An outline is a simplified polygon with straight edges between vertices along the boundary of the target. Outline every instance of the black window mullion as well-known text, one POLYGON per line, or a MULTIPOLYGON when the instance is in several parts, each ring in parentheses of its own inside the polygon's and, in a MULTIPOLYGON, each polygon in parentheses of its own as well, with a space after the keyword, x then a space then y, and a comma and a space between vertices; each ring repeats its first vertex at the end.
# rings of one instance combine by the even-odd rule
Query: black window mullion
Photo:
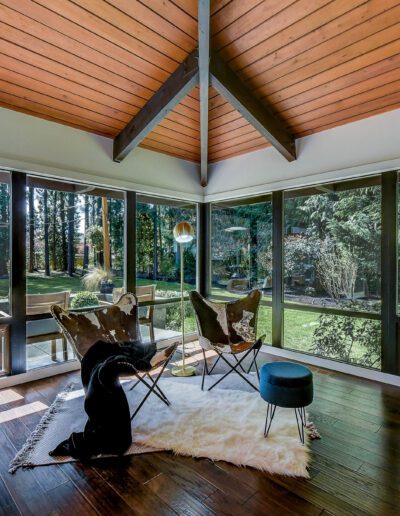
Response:
POLYGON ((19 172, 12 172, 11 177, 11 279, 10 283, 11 295, 11 307, 12 321, 10 329, 10 374, 18 374, 26 371, 26 174, 19 172))
POLYGON ((399 354, 397 340, 397 300, 398 278, 398 242, 398 222, 397 218, 398 200, 397 171, 392 171, 382 174, 382 199, 381 209, 382 223, 381 246, 381 286, 382 308, 382 347, 381 351, 382 361, 382 371, 387 373, 396 374, 400 374, 399 354))
POLYGON ((277 191, 272 194, 272 282, 272 345, 275 347, 282 347, 283 341, 283 328, 284 324, 283 313, 283 191, 277 191))
POLYGON ((207 298, 210 294, 211 277, 210 279, 211 259, 211 207, 210 203, 199 203, 197 206, 197 289, 201 295, 207 298))
POLYGON ((126 292, 136 292, 136 246, 137 242, 136 221, 136 217, 137 199, 136 192, 128 191, 125 194, 125 250, 124 257, 125 261, 124 265, 125 277, 125 286, 126 292))

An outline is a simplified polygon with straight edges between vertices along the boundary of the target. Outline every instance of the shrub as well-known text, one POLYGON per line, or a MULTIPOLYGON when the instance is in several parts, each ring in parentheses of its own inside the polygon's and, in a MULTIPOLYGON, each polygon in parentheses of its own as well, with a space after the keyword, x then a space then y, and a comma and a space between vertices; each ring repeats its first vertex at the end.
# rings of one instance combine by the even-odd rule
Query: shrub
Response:
POLYGON ((71 302, 71 308, 81 308, 86 307, 97 306, 98 304, 98 299, 96 295, 92 292, 86 291, 79 291, 73 298, 71 302))
POLYGON ((96 248, 97 251, 102 251, 103 249, 104 243, 104 239, 103 230, 100 226, 94 225, 89 227, 86 231, 86 237, 88 241, 91 246, 96 248))

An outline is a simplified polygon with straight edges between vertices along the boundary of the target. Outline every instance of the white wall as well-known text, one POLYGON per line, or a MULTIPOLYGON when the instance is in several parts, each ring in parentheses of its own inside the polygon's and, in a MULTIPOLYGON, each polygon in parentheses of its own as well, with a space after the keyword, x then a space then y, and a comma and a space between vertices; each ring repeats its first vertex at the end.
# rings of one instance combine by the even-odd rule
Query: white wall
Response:
POLYGON ((197 164, 158 153, 137 148, 120 164, 112 162, 112 140, 0 107, 0 167, 27 171, 101 185, 191 200, 210 201, 244 196, 286 188, 352 177, 400 167, 400 109, 348 124, 306 137, 297 141, 298 160, 289 164, 273 147, 223 161, 210 166, 208 186, 204 189, 200 186, 197 164))
POLYGON ((308 136, 297 141, 297 160, 289 164, 273 147, 229 159, 210 166, 209 182, 205 192, 205 200, 210 201, 243 196, 309 184, 347 178, 400 167, 400 109, 399 109, 308 136))
POLYGON ((199 183, 198 166, 193 163, 143 149, 137 148, 121 163, 112 162, 112 140, 59 124, 10 110, 0 108, 0 167, 27 171, 114 187, 124 188, 137 191, 193 200, 203 200, 203 190, 199 183))

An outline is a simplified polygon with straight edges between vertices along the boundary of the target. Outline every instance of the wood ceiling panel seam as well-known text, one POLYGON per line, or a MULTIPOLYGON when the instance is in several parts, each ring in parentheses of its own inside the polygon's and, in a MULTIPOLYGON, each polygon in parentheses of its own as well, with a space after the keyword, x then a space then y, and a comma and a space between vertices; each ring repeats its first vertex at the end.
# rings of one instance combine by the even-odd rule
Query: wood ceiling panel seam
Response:
POLYGON ((248 125, 234 130, 226 133, 212 137, 210 137, 211 146, 215 146, 241 135, 246 135, 250 133, 259 134, 256 129, 252 126, 248 124, 248 125))
POLYGON ((336 102, 357 96, 363 93, 380 86, 382 83, 387 84, 400 79, 400 68, 396 68, 381 75, 369 78, 370 79, 363 80, 353 85, 345 87, 306 103, 287 109, 281 111, 280 114, 285 120, 289 120, 293 116, 305 115, 313 112, 317 109, 326 107, 336 102))
POLYGON ((72 4, 67 0, 60 2, 53 2, 49 4, 47 0, 31 0, 49 9, 79 26, 80 28, 93 34, 97 37, 106 41, 120 48, 122 51, 129 52, 132 66, 134 62, 136 67, 144 74, 161 81, 162 84, 174 70, 171 66, 167 70, 146 59, 131 48, 128 43, 132 38, 124 33, 104 21, 97 18, 101 22, 101 26, 91 27, 89 22, 87 27, 84 23, 88 21, 88 15, 90 20, 90 13, 79 7, 78 5, 72 4), (85 20, 81 15, 86 15, 85 20), (110 27, 113 29, 110 34, 110 27))
POLYGON ((245 1, 241 0, 237 1, 233 0, 228 3, 212 14, 210 22, 211 32, 213 37, 217 36, 221 31, 225 29, 233 23, 239 18, 246 14, 265 0, 247 0, 245 1))
POLYGON ((94 2, 91 0, 63 0, 74 4, 83 9, 99 20, 102 20, 134 40, 136 43, 138 54, 142 56, 146 55, 149 62, 163 62, 159 66, 170 73, 174 71, 181 62, 185 60, 189 53, 183 51, 177 47, 169 49, 172 54, 175 50, 174 58, 166 49, 167 47, 174 46, 173 43, 161 37, 156 33, 147 29, 143 30, 143 26, 118 9, 101 0, 94 2), (157 42, 149 44, 148 35, 157 42), (119 21, 113 19, 118 16, 119 21), (131 25, 130 28, 125 25, 131 25))
MULTIPOLYGON (((135 106, 142 107, 147 99, 145 97, 122 88, 118 88, 115 84, 109 83, 72 66, 62 63, 58 60, 47 57, 46 53, 42 52, 37 52, 31 48, 26 44, 21 44, 17 43, 18 37, 10 40, 9 36, 4 37, 4 24, 0 21, 0 39, 20 48, 28 54, 37 56, 36 60, 47 63, 52 63, 46 69, 55 69, 58 71, 57 75, 86 87, 90 83, 90 88, 101 93, 106 93, 108 96, 120 99, 119 91, 129 95, 132 102, 136 102, 135 106), (75 79, 72 78, 71 71, 74 75, 75 79)), ((29 59, 28 62, 33 63, 29 59)), ((40 68, 37 64, 36 66, 40 68)))
MULTIPOLYGON (((127 115, 130 119, 132 115, 136 114, 139 108, 110 97, 95 91, 89 88, 85 88, 79 84, 74 83, 64 78, 52 73, 33 66, 27 63, 14 58, 13 63, 18 62, 18 70, 21 70, 21 64, 24 69, 25 73, 19 74, 31 80, 51 84, 61 92, 65 92, 89 101, 93 102, 93 95, 98 95, 102 100, 101 102, 97 101, 96 104, 100 105, 127 115), (77 94, 72 87, 74 84, 79 86, 80 94, 77 94), (44 75, 43 79, 47 78, 48 82, 35 78, 41 75, 44 75), (88 90, 87 96, 83 95, 82 92, 88 90), (114 103, 114 106, 106 103, 110 101, 114 103), (53 84, 55 80, 57 84, 53 84)), ((0 58, 4 64, 5 59, 12 59, 10 56, 0 52, 0 58)), ((3 66, 3 71, 9 69, 14 72, 14 69, 3 66)), ((3 41, 0 37, 0 48, 3 41)))
POLYGON ((174 44, 186 53, 191 53, 197 45, 197 38, 184 32, 179 25, 173 23, 154 10, 144 3, 139 0, 105 0, 107 4, 111 5, 124 13, 131 18, 142 24, 150 30, 158 34, 165 39, 171 39, 174 44))
POLYGON ((168 150, 158 146, 154 146, 151 144, 146 144, 140 143, 139 147, 147 150, 174 157, 183 160, 191 162, 198 163, 198 159, 194 156, 189 155, 185 155, 180 152, 174 152, 170 149, 168 150))
POLYGON ((211 3, 210 7, 211 17, 218 14, 219 12, 229 4, 232 4, 233 0, 212 0, 211 3))
MULTIPOLYGON (((23 6, 30 5, 51 14, 57 15, 39 5, 34 4, 28 0, 18 0, 18 3, 11 0, 0 0, 1 10, 7 9, 3 14, 3 21, 7 19, 7 25, 21 29, 24 25, 19 23, 15 16, 20 16, 22 20, 25 18, 30 21, 23 32, 42 40, 46 43, 51 44, 63 51, 69 52, 77 57, 111 72, 132 83, 142 87, 141 81, 151 81, 151 86, 148 87, 149 91, 155 91, 161 86, 161 82, 152 79, 134 68, 130 67, 126 64, 112 58, 95 48, 74 38, 64 30, 64 32, 53 26, 46 26, 37 14, 34 19, 35 11, 31 8, 28 15, 24 13, 23 6), (57 33, 62 37, 62 46, 57 41, 57 33), (11 24, 10 13, 15 12, 14 20, 11 24), (106 60, 108 67, 100 63, 106 60), (40 25, 36 31, 35 24, 40 25), (54 37, 50 39, 54 32, 54 37), (135 77, 131 77, 134 72, 135 77), (121 71, 117 68, 122 68, 121 71)), ((66 20, 65 21, 71 24, 73 23, 66 20)))
POLYGON ((199 113, 192 110, 184 105, 178 104, 167 116, 167 117, 171 115, 172 114, 178 115, 180 117, 186 117, 184 118, 188 120, 189 128, 191 123, 199 123, 199 113))
POLYGON ((13 27, 3 22, 0 22, 0 33, 2 38, 10 42, 44 57, 50 59, 58 64, 90 77, 94 80, 130 94, 141 99, 147 100, 155 93, 146 87, 129 80, 107 69, 84 59, 40 38, 13 27))
MULTIPOLYGON (((218 151, 228 149, 250 141, 254 141, 257 138, 252 131, 251 133, 247 133, 241 136, 227 140, 223 142, 220 142, 214 145, 210 145, 209 149, 211 153, 214 150, 218 151)), ((260 136, 259 134, 258 132, 258 136, 260 136)))
POLYGON ((56 110, 51 109, 47 106, 15 95, 11 95, 0 91, 0 102, 4 102, 13 105, 19 106, 24 105, 24 109, 25 109, 39 113, 45 114, 59 120, 63 120, 63 125, 70 125, 71 123, 78 127, 85 127, 85 130, 91 132, 95 130, 99 134, 105 135, 106 134, 112 138, 118 131, 110 127, 103 124, 93 124, 88 120, 81 118, 83 123, 79 124, 77 121, 77 117, 73 117, 67 113, 64 112, 60 113, 56 110), (5 100, 9 98, 9 101, 5 100))
POLYGON ((234 56, 228 56, 229 51, 233 50, 229 47, 236 43, 239 38, 235 39, 239 33, 241 39, 257 29, 267 22, 271 20, 278 14, 286 9, 292 4, 298 1, 305 1, 303 0, 269 0, 268 6, 266 2, 262 2, 248 12, 243 16, 229 25, 215 36, 211 37, 212 47, 217 51, 223 53, 223 57, 227 59, 234 56))
MULTIPOLYGON (((377 16, 372 16, 369 18, 365 19, 359 23, 351 26, 344 31, 342 23, 341 32, 309 48, 303 48, 299 53, 294 53, 289 57, 283 60, 274 59, 273 63, 267 68, 251 76, 247 75, 246 82, 249 81, 254 89, 261 87, 265 84, 280 78, 301 68, 302 61, 308 66, 316 62, 365 38, 365 34, 360 35, 357 39, 349 40, 349 35, 354 36, 357 31, 367 27, 372 23, 376 21, 377 16), (287 72, 283 72, 279 74, 279 69, 287 67, 287 72), (338 42, 337 48, 333 47, 334 39, 338 42), (323 47, 329 47, 324 54, 323 47), (340 41, 344 39, 344 44, 340 41), (321 53, 324 56, 320 57, 321 53)), ((379 16, 386 15, 393 10, 388 8, 383 11, 379 16)), ((397 0, 392 0, 394 4, 397 0)), ((365 7, 364 3, 361 7, 365 7)), ((373 34, 370 31, 369 35, 373 34)))
POLYGON ((210 112, 209 116, 209 120, 212 121, 216 121, 220 118, 233 112, 236 111, 235 108, 228 103, 226 103, 214 110, 212 114, 210 112))
MULTIPOLYGON (((371 111, 364 112, 353 116, 346 119, 346 124, 352 122, 370 117, 385 112, 400 108, 400 99, 398 102, 387 104, 375 109, 371 111)), ((296 136, 298 137, 302 137, 333 128, 343 124, 343 119, 320 127, 307 130, 303 131, 296 136)))
POLYGON ((376 60, 372 62, 378 62, 396 54, 400 53, 400 39, 395 39, 389 43, 378 47, 369 52, 345 62, 335 67, 325 71, 320 74, 311 77, 306 80, 273 93, 261 96, 261 100, 265 99, 273 104, 277 103, 286 98, 289 98, 300 93, 309 92, 323 84, 329 83, 332 79, 329 75, 335 74, 334 78, 342 77, 371 64, 371 58, 376 60), (296 92, 295 86, 298 90, 301 84, 301 90, 296 92), (312 83, 313 79, 316 84, 312 83))
POLYGON ((197 40, 197 13, 195 19, 184 11, 184 10, 178 7, 175 3, 168 0, 163 0, 160 4, 159 0, 140 0, 138 1, 154 12, 166 19, 172 18, 177 19, 180 29, 188 35, 194 35, 195 40, 197 40))
POLYGON ((323 98, 329 95, 335 94, 345 89, 361 83, 367 79, 376 78, 383 72, 393 70, 400 67, 400 52, 382 60, 365 66, 359 69, 330 81, 305 92, 302 92, 294 96, 283 99, 276 103, 273 107, 279 112, 283 109, 288 110, 293 107, 297 107, 323 98), (314 90, 317 90, 317 95, 313 96, 314 90))
POLYGON ((174 147, 171 146, 146 137, 139 145, 140 147, 149 148, 151 145, 153 149, 162 149, 166 153, 176 156, 184 156, 194 161, 199 161, 200 156, 194 153, 181 150, 177 152, 174 147))
MULTIPOLYGON (((296 0, 295 2, 291 1, 287 1, 279 3, 279 10, 266 20, 238 38, 236 38, 234 31, 228 38, 228 44, 223 47, 219 51, 224 60, 229 63, 234 59, 238 60, 241 55, 245 54, 247 59, 250 54, 255 52, 258 47, 264 42, 290 27, 300 20, 307 19, 310 14, 332 2, 334 0, 314 0, 311 2, 308 0, 296 0)), ((367 1, 365 0, 356 0, 359 1, 367 1)))
MULTIPOLYGON (((31 58, 33 54, 36 58, 35 67, 62 78, 70 82, 89 89, 98 94, 105 95, 109 98, 121 102, 121 96, 116 93, 113 88, 108 89, 108 93, 104 93, 104 89, 95 80, 96 86, 95 88, 93 84, 89 85, 85 79, 88 78, 90 83, 93 78, 73 69, 64 67, 57 62, 39 54, 33 52, 20 45, 12 44, 14 48, 18 48, 24 55, 24 52, 29 54, 31 58), (74 72, 75 76, 72 79, 70 71, 74 72), (37 61, 39 57, 40 67, 37 61), (57 74, 54 70, 57 69, 57 74), (51 68, 53 71, 50 72, 51 68)), ((119 92, 123 92, 125 96, 129 96, 129 102, 126 100, 125 102, 138 109, 142 108, 145 104, 146 100, 135 96, 123 90, 119 90, 119 92)), ((32 62, 29 58, 23 59, 21 54, 16 54, 22 59, 18 59, 28 64, 32 62)), ((0 42, 10 43, 3 39, 0 34, 0 42)), ((11 57, 14 54, 8 55, 11 57)), ((4 47, 2 51, 4 53, 4 47)))
POLYGON ((234 151, 227 149, 216 152, 209 156, 211 160, 226 158, 227 155, 232 155, 233 153, 237 153, 245 151, 249 152, 255 147, 264 148, 268 146, 268 142, 262 137, 257 141, 246 142, 240 145, 236 146, 234 151))
POLYGON ((388 105, 399 104, 400 102, 400 89, 395 92, 384 96, 380 96, 373 100, 368 101, 361 105, 349 107, 349 108, 337 111, 308 122, 296 124, 293 128, 296 134, 304 130, 298 127, 316 128, 324 126, 334 122, 339 122, 360 114, 366 113, 373 110, 378 109, 382 106, 388 105))
MULTIPOLYGON (((171 125, 171 127, 175 127, 178 132, 181 131, 185 131, 185 133, 183 134, 195 133, 199 136, 200 132, 198 128, 198 124, 185 124, 180 118, 168 116, 164 118, 160 124, 164 123, 168 125, 171 125)), ((168 114, 170 115, 173 113, 171 112, 168 114)))
MULTIPOLYGON (((269 65, 265 67, 265 61, 279 62, 283 62, 301 53, 309 48, 313 48, 321 43, 319 39, 322 30, 336 21, 347 16, 354 11, 358 11, 362 7, 366 6, 370 0, 330 0, 328 3, 315 10, 312 14, 306 16, 296 21, 281 31, 266 39, 262 42, 229 61, 230 67, 244 79, 249 79, 262 73, 269 68, 269 65), (288 49, 290 47, 289 58, 280 59, 280 54, 288 49), (330 17, 325 23, 322 14, 326 16, 325 10, 330 13, 330 17), (317 40, 310 43, 306 41, 312 38, 314 35, 317 40), (297 30, 298 34, 294 37, 293 30, 297 30), (315 26, 309 27, 309 23, 314 23, 315 26), (298 45, 298 50, 291 50, 298 45), (241 61, 245 63, 241 67, 241 61), (254 73, 251 71, 254 67, 254 73)), ((340 29, 340 25, 335 27, 334 34, 337 35, 340 29)), ((344 20, 340 21, 343 25, 344 20)))
POLYGON ((81 130, 102 136, 110 138, 114 136, 114 134, 98 131, 72 123, 67 123, 63 120, 46 115, 27 108, 22 108, 13 104, 10 104, 0 100, 0 107, 3 107, 7 109, 23 113, 40 119, 44 119, 52 122, 71 127, 76 129, 81 130))
POLYGON ((225 126, 227 124, 238 119, 243 118, 236 110, 233 110, 233 111, 226 115, 225 115, 219 119, 217 119, 218 121, 216 124, 215 120, 210 121, 210 129, 214 129, 225 126))
MULTIPOLYGON (((398 20, 400 20, 400 16, 393 17, 390 12, 385 14, 389 15, 386 26, 380 28, 366 37, 362 37, 358 40, 318 59, 300 66, 279 77, 273 79, 254 89, 255 94, 258 95, 264 88, 268 88, 272 91, 276 91, 280 89, 294 85, 302 81, 320 74, 324 71, 332 68, 332 60, 336 63, 334 67, 353 59, 358 58, 366 53, 370 52, 374 49, 396 40, 400 36, 400 32, 398 20), (364 52, 358 51, 358 47, 364 47, 367 41, 375 45, 372 49, 370 45, 364 52), (386 35, 389 41, 382 43, 382 32, 386 35), (394 29, 394 35, 391 37, 389 29, 394 29), (309 71, 307 76, 306 68, 309 71), (289 79, 293 77, 292 81, 289 79)), ((400 15, 400 6, 397 11, 400 15)), ((274 73, 272 68, 271 74, 274 73)))
MULTIPOLYGON (((36 11, 31 10, 33 6, 41 12, 51 20, 52 26, 66 25, 65 29, 69 34, 71 38, 108 57, 113 59, 129 68, 133 70, 141 77, 146 77, 150 88, 155 90, 159 88, 168 75, 167 73, 157 68, 158 76, 154 74, 155 67, 152 64, 153 72, 150 76, 148 69, 146 74, 146 71, 142 65, 147 63, 129 51, 122 47, 100 36, 92 31, 59 13, 53 9, 64 6, 61 2, 54 2, 47 6, 44 0, 43 1, 44 5, 39 4, 40 0, 18 0, 18 3, 14 3, 14 8, 22 6, 31 5, 30 11, 30 15, 38 16, 36 11), (74 37, 70 35, 73 33, 74 37)), ((7 4, 11 1, 7 0, 7 4)))
POLYGON ((215 138, 224 135, 229 135, 231 131, 238 130, 240 130, 244 128, 249 126, 249 123, 243 118, 241 118, 230 122, 224 126, 212 129, 209 134, 211 138, 215 138))
POLYGON ((29 78, 4 67, 0 71, 0 80, 10 83, 22 88, 46 95, 46 96, 55 100, 95 114, 106 117, 111 120, 115 120, 121 123, 125 124, 130 120, 131 116, 127 114, 124 116, 118 112, 114 112, 111 108, 107 109, 102 112, 99 109, 101 105, 80 97, 76 99, 69 97, 74 94, 61 91, 49 84, 29 78), (25 77, 28 81, 24 81, 25 77))
POLYGON ((18 87, 14 84, 9 83, 0 80, 0 93, 7 94, 45 107, 52 110, 72 116, 78 117, 79 119, 88 121, 92 123, 100 124, 108 128, 118 131, 124 127, 124 122, 120 122, 111 120, 107 117, 100 116, 95 116, 95 113, 91 112, 91 117, 85 116, 85 110, 78 108, 74 109, 74 106, 68 108, 69 104, 60 102, 55 102, 55 98, 49 103, 49 97, 25 88, 18 87), (54 107, 50 104, 52 103, 59 107, 54 107), (63 109, 58 105, 63 103, 63 109))
POLYGON ((238 156, 239 156, 267 148, 271 145, 266 143, 267 144, 261 144, 251 148, 244 151, 241 151, 233 152, 230 154, 226 155, 222 157, 214 157, 210 159, 210 163, 215 163, 238 156))
POLYGON ((296 123, 310 122, 332 112, 338 113, 342 110, 350 107, 355 106, 361 102, 367 102, 371 99, 375 99, 380 97, 384 97, 388 94, 384 93, 387 90, 400 91, 400 72, 398 79, 393 81, 384 83, 383 85, 368 89, 368 90, 361 93, 344 97, 338 101, 327 105, 322 108, 318 108, 312 111, 298 115, 294 115, 286 119, 286 123, 290 126, 296 125, 296 123), (347 106, 342 109, 341 105, 347 106))
POLYGON ((172 0, 171 4, 172 3, 185 12, 190 16, 197 22, 197 2, 193 2, 193 0, 172 0))
POLYGON ((174 148, 182 150, 187 152, 194 153, 197 151, 197 146, 190 143, 186 143, 181 139, 172 138, 154 130, 146 137, 156 141, 157 141, 166 145, 169 145, 174 148))
POLYGON ((179 132, 176 130, 164 125, 160 124, 151 132, 155 134, 160 134, 164 136, 168 136, 173 141, 175 140, 179 142, 183 142, 188 145, 197 146, 199 145, 199 139, 191 135, 179 132))

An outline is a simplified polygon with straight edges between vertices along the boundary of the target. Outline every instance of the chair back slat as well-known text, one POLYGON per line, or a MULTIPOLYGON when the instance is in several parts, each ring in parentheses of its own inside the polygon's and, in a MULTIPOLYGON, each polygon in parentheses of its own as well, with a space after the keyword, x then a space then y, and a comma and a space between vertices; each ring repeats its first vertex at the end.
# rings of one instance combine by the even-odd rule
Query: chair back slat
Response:
POLYGON ((70 296, 70 291, 62 291, 64 292, 59 292, 43 294, 28 294, 26 297, 26 301, 27 305, 26 310, 27 315, 32 315, 50 313, 50 309, 52 305, 59 305, 64 309, 68 309, 70 296))

